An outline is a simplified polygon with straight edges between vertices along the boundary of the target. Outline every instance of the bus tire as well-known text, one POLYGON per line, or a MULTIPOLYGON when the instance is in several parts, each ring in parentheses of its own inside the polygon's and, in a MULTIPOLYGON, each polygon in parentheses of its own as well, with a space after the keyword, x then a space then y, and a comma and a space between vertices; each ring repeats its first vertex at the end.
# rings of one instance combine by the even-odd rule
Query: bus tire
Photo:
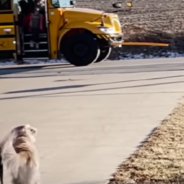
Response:
POLYGON ((100 54, 98 58, 95 62, 96 63, 102 62, 103 61, 107 59, 111 53, 112 49, 111 47, 101 47, 100 50, 100 54))
POLYGON ((99 56, 100 52, 100 51, 97 40, 93 34, 86 32, 82 33, 77 33, 71 36, 70 36, 66 39, 65 40, 62 47, 62 51, 65 58, 69 63, 75 66, 86 66, 96 61, 99 56))

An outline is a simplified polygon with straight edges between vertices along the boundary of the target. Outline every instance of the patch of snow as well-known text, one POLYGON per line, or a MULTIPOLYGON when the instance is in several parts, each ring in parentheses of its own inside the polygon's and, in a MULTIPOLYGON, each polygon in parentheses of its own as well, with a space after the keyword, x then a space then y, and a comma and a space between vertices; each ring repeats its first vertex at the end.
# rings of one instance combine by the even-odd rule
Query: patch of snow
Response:
POLYGON ((9 61, 5 62, 0 62, 0 66, 6 66, 11 65, 15 65, 15 62, 13 61, 9 61))
MULTIPOLYGON (((181 54, 176 52, 169 52, 161 53, 157 55, 145 55, 144 53, 136 54, 127 53, 127 54, 122 52, 122 54, 119 54, 119 55, 118 59, 120 60, 124 60, 139 59, 143 59, 147 58, 151 59, 158 58, 171 58, 180 57, 184 57, 184 53, 181 54)), ((60 60, 54 59, 50 60, 25 60, 25 63, 29 65, 29 64, 32 65, 48 64, 52 64, 67 63, 67 61, 63 59, 60 60)), ((9 60, 7 61, 3 61, 1 62, 0 60, 0 66, 15 65, 16 65, 14 61, 13 60, 9 60)))
POLYGON ((151 59, 156 58, 171 58, 180 57, 184 57, 184 53, 181 54, 176 52, 164 52, 166 53, 162 53, 157 55, 145 55, 144 53, 136 54, 131 54, 127 53, 129 54, 121 53, 123 54, 119 56, 119 59, 122 60, 139 59, 143 59, 147 58, 151 59))
POLYGON ((54 59, 50 60, 49 61, 47 60, 25 60, 26 64, 49 64, 62 63, 67 63, 67 61, 63 59, 60 60, 54 59))
MULTIPOLYGON (((63 63, 67 63, 67 61, 63 59, 61 60, 53 59, 51 60, 27 60, 23 61, 25 62, 25 64, 35 65, 39 64, 37 65, 48 64, 56 64, 63 63)), ((1 61, 0 59, 0 66, 3 66, 16 65, 15 61, 14 60, 10 60, 4 61, 5 60, 1 61)))

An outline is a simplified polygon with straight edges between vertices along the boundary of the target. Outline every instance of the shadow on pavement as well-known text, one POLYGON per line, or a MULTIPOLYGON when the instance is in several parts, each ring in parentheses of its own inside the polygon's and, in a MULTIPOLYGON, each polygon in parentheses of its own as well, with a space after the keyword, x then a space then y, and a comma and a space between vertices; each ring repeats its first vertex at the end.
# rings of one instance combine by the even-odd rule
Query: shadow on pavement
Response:
MULTIPOLYGON (((43 65, 27 66, 15 67, 7 68, 9 67, 5 68, 0 68, 0 76, 2 75, 15 74, 20 73, 33 71, 37 71, 43 69, 52 69, 56 67, 59 68, 70 68, 74 66, 67 64, 57 64, 55 65, 43 65)), ((9 78, 18 78, 16 77, 6 77, 9 78)), ((0 78, 4 78, 5 77, 0 77, 0 78)), ((19 77, 22 78, 24 77, 19 77)), ((34 75, 33 77, 35 77, 34 75)))
MULTIPOLYGON (((24 90, 12 91, 4 93, 5 94, 20 93, 37 92, 46 91, 59 90, 66 89, 79 88, 91 86, 103 85, 114 84, 123 83, 141 81, 157 80, 166 79, 175 78, 184 77, 184 75, 180 75, 176 76, 170 76, 164 77, 152 78, 144 79, 132 80, 120 81, 112 82, 102 83, 90 84, 74 85, 60 86, 56 87, 40 88, 24 90)), ((184 81, 174 81, 172 82, 164 82, 151 84, 135 85, 131 86, 115 87, 101 89, 97 89, 81 91, 76 91, 79 92, 90 92, 101 91, 121 89, 135 88, 144 87, 154 86, 170 84, 179 83, 183 83, 184 81)), ((76 93, 74 92, 63 92, 66 93, 76 93)), ((62 94, 64 93, 59 93, 62 94)))
POLYGON ((32 71, 39 70, 44 67, 31 67, 29 68, 19 68, 5 69, 0 69, 0 76, 3 75, 14 74, 19 73, 32 71))
MULTIPOLYGON (((57 76, 58 74, 61 76, 82 75, 87 75, 94 74, 92 75, 103 74, 114 74, 131 73, 135 73, 154 72, 175 71, 180 71, 184 70, 184 66, 183 63, 174 63, 157 64, 159 63, 151 64, 146 64, 134 65, 126 66, 127 65, 128 61, 127 63, 126 61, 126 65, 122 66, 117 66, 99 65, 100 66, 98 67, 93 67, 94 66, 98 66, 98 65, 93 64, 92 67, 77 67, 77 68, 73 66, 67 64, 65 65, 63 64, 57 67, 42 66, 40 67, 35 68, 17 69, 0 69, 0 73, 1 79, 12 78, 31 78, 40 77, 57 76), (2 76, 5 75, 19 73, 25 73, 30 71, 33 71, 30 76, 2 76), (52 75, 48 75, 49 72, 52 72, 52 75), (43 71, 39 73, 39 70, 43 71), (65 68, 70 68, 66 70, 65 69, 65 68), (43 70, 40 69, 45 69, 43 70)), ((125 63, 124 61, 122 65, 125 64, 125 63)), ((113 62, 116 63, 116 61, 113 62)), ((131 60, 130 63, 131 65, 131 60)))
MULTIPOLYGON (((135 82, 141 81, 154 80, 160 80, 164 79, 177 78, 184 77, 184 75, 173 75, 175 76, 170 76, 158 77, 143 79, 145 78, 141 79, 139 79, 127 80, 114 82, 106 83, 102 83, 105 84, 113 84, 120 83, 135 82)), ((78 81, 82 79, 72 79, 70 80, 57 80, 53 82, 58 82, 73 81, 78 81)))
POLYGON ((47 91, 57 90, 66 89, 77 88, 91 86, 89 85, 70 85, 66 86, 61 86, 55 87, 45 88, 41 88, 26 90, 15 91, 4 93, 5 94, 20 93, 38 92, 47 91))
POLYGON ((172 94, 177 93, 181 93, 182 95, 184 91, 172 91, 170 92, 162 91, 160 92, 142 92, 128 93, 130 92, 125 93, 121 92, 123 93, 110 93, 106 94, 108 93, 91 94, 76 94, 72 95, 68 94, 70 95, 65 94, 67 95, 53 94, 48 94, 32 95, 24 95, 20 96, 6 97, 0 98, 0 101, 5 100, 24 99, 22 98, 51 98, 66 97, 64 98, 69 97, 76 97, 83 96, 81 97, 90 96, 103 96, 124 95, 132 95, 141 94, 139 95, 146 94, 161 94, 174 93, 172 94))
MULTIPOLYGON (((113 90, 124 89, 139 88, 163 85, 184 83, 184 80, 181 81, 176 81, 160 82, 148 84, 141 84, 125 86, 115 87, 107 87, 94 89, 90 89, 75 91, 69 91, 63 92, 51 93, 47 94, 47 93, 38 94, 32 95, 34 94, 29 95, 15 96, 0 98, 0 100, 7 100, 23 98, 40 97, 60 97, 63 95, 65 96, 63 97, 70 96, 95 96, 99 94, 85 94, 88 92, 99 92, 106 91, 110 90, 111 92, 107 94, 101 94, 101 93, 98 95, 111 95, 116 94, 116 95, 138 94, 136 93, 130 93, 124 92, 126 93, 121 92, 117 93, 114 93, 113 90), (83 94, 78 94, 78 93, 82 93, 83 94)), ((122 83, 140 81, 146 80, 147 81, 165 79, 169 78, 173 78, 184 77, 183 75, 180 75, 176 76, 172 76, 156 78, 141 79, 135 80, 120 81, 114 82, 104 83, 88 84, 76 85, 60 86, 56 87, 40 88, 24 90, 12 91, 10 91, 3 94, 10 94, 25 93, 44 92, 56 90, 68 89, 83 88, 91 86, 100 86, 100 87, 104 85, 122 83)), ((162 91, 164 92, 156 92, 159 93, 183 93, 183 91, 179 92, 168 92, 162 91)), ((142 94, 144 93, 139 93, 142 94)))
MULTIPOLYGON (((130 86, 118 87, 114 87, 99 89, 84 90, 80 91, 62 92, 56 94, 64 94, 75 93, 77 92, 77 93, 81 92, 80 93, 88 92, 105 91, 110 90, 127 89, 135 88, 148 87, 162 85, 173 84, 184 83, 184 81, 175 81, 171 82, 166 82, 150 84, 136 85, 130 86)), ((112 84, 110 83, 102 83, 98 84, 93 84, 79 85, 63 86, 47 88, 40 88, 27 90, 13 91, 7 92, 3 94, 21 93, 33 92, 48 91, 64 89, 78 88, 82 87, 86 87, 90 86, 99 85, 112 84)), ((120 81, 119 83, 121 83, 120 81)))

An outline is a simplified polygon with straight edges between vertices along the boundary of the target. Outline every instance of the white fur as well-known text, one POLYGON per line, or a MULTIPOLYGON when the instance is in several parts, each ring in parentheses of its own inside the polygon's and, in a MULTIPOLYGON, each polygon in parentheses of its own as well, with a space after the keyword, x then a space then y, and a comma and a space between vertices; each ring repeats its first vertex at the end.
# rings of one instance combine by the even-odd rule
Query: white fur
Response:
POLYGON ((39 162, 38 155, 36 148, 34 144, 36 140, 35 135, 36 137, 37 130, 29 125, 24 125, 26 126, 19 126, 14 128, 7 136, 2 143, 1 148, 1 154, 3 166, 5 166, 10 173, 12 177, 12 183, 15 184, 39 184, 40 182, 39 162), (19 153, 15 151, 20 148, 20 149, 19 153), (24 142, 19 143, 19 139, 24 142))

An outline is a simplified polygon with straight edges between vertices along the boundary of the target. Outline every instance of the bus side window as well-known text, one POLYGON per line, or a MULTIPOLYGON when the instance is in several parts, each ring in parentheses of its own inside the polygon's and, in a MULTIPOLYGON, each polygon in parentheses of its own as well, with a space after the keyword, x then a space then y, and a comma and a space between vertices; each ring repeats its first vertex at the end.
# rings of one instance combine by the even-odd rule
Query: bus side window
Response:
POLYGON ((0 11, 2 11, 11 10, 11 0, 0 0, 0 11))

